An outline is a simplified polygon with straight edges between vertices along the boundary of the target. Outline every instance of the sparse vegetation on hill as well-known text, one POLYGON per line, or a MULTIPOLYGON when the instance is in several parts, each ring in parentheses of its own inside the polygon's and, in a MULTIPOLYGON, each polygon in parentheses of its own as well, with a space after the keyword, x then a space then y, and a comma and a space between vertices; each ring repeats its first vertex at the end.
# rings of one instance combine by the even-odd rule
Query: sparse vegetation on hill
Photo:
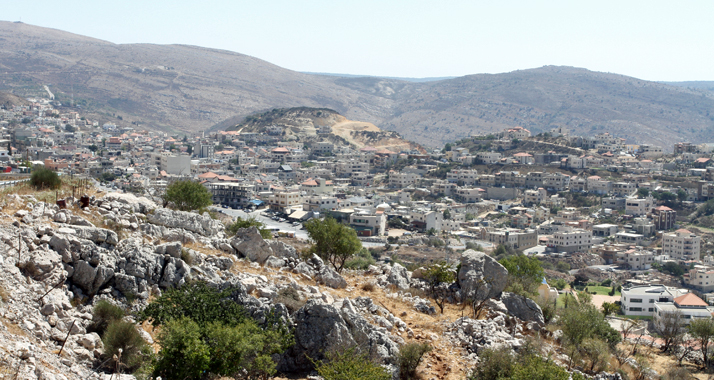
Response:
POLYGON ((168 130, 202 130, 215 125, 225 128, 238 124, 245 116, 270 109, 298 105, 336 110, 351 119, 368 121, 385 130, 397 131, 408 140, 434 147, 475 134, 498 131, 505 127, 522 126, 535 133, 547 131, 554 126, 563 126, 580 135, 592 135, 606 130, 626 138, 633 143, 653 143, 667 146, 674 140, 707 141, 712 139, 714 98, 708 90, 674 86, 577 68, 552 66, 493 75, 472 75, 432 82, 408 82, 395 79, 367 77, 355 78, 306 74, 280 68, 255 58, 236 53, 183 45, 117 44, 30 25, 2 22, 0 26, 0 48, 6 52, 0 59, 8 78, 0 88, 22 96, 40 96, 46 94, 41 84, 50 83, 58 101, 68 103, 70 90, 74 96, 73 103, 82 106, 92 118, 127 125, 136 122, 168 130), (167 96, 173 99, 170 103, 163 101, 167 96))

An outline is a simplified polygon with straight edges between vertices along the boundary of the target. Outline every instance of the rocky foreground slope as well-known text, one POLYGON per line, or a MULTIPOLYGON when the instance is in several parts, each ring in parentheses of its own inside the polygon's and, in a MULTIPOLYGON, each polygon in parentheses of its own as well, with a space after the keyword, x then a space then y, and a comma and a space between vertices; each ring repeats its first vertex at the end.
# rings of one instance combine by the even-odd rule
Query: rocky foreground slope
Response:
MULTIPOLYGON (((544 318, 537 304, 505 292, 507 270, 486 254, 469 250, 463 253, 457 282, 448 289, 453 304, 474 296, 491 297, 480 320, 468 318, 469 311, 453 307, 439 315, 426 299, 411 294, 426 287, 419 270, 410 272, 399 264, 372 266, 367 270, 340 275, 315 256, 303 261, 293 247, 283 242, 263 239, 255 228, 241 230, 234 236, 227 235, 223 224, 207 215, 162 209, 149 200, 123 194, 112 194, 93 200, 87 209, 66 209, 36 201, 33 197, 12 195, 0 201, 4 212, 0 216, 0 378, 35 379, 86 379, 109 378, 110 374, 98 371, 103 352, 102 341, 96 333, 86 333, 92 318, 92 305, 104 299, 137 312, 164 290, 191 281, 203 281, 218 287, 235 286, 240 289, 233 298, 260 323, 272 308, 294 327, 296 343, 278 359, 281 373, 306 374, 313 368, 307 357, 320 359, 332 349, 358 345, 396 374, 395 359, 401 345, 409 341, 428 342, 436 347, 419 368, 425 379, 462 379, 477 362, 479 351, 486 347, 521 347, 526 336, 540 330, 544 318), (293 311, 279 301, 283 289, 294 289, 304 302, 293 311)), ((156 346, 149 325, 137 325, 144 339, 156 346)))

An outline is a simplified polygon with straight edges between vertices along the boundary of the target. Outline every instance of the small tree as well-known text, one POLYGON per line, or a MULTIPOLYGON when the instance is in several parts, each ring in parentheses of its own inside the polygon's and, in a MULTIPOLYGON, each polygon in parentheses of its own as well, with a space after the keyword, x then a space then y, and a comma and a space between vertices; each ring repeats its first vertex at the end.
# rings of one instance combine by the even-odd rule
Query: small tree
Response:
POLYGON ((347 260, 362 249, 362 245, 354 229, 337 222, 334 218, 328 217, 324 219, 312 219, 304 224, 310 238, 314 243, 310 250, 310 252, 315 254, 332 264, 337 271, 341 272, 347 260))
POLYGON ((673 344, 679 340, 686 330, 683 326, 682 316, 681 312, 677 311, 673 312, 664 313, 658 322, 655 323, 656 331, 661 335, 664 342, 662 349, 663 352, 667 352, 672 348, 673 344))
POLYGON ((707 368, 710 360, 709 353, 709 345, 714 337, 714 320, 710 318, 705 318, 703 319, 696 319, 691 322, 688 327, 689 333, 698 340, 703 358, 704 367, 707 368))
POLYGON ((211 199, 212 195, 205 187, 198 182, 190 180, 180 180, 170 184, 163 195, 163 206, 166 207, 172 203, 176 209, 183 211, 188 211, 201 209, 210 206, 212 203, 211 199))
POLYGON ((61 184, 61 180, 57 173, 43 166, 38 165, 33 168, 30 180, 30 184, 37 189, 55 189, 59 188, 61 184))
POLYGON ((542 268, 539 260, 535 257, 531 258, 522 254, 515 254, 517 255, 507 256, 498 262, 508 270, 508 286, 506 290, 526 296, 534 296, 537 292, 537 288, 542 281, 545 274, 542 268))
POLYGON ((262 238, 265 239, 271 239, 272 235, 271 231, 265 228, 265 224, 256 219, 253 215, 245 219, 241 218, 237 218, 235 222, 226 225, 226 231, 232 235, 235 235, 239 229, 244 228, 256 227, 259 231, 262 238))
POLYGON ((447 288, 449 284, 455 281, 455 273, 446 262, 439 262, 431 265, 424 274, 424 277, 429 283, 430 294, 439 308, 441 313, 443 314, 444 306, 449 293, 447 288))
POLYGON ((401 379, 406 380, 417 379, 416 370, 422 359, 423 355, 431 351, 432 347, 427 343, 409 343, 401 347, 399 354, 399 373, 401 379))

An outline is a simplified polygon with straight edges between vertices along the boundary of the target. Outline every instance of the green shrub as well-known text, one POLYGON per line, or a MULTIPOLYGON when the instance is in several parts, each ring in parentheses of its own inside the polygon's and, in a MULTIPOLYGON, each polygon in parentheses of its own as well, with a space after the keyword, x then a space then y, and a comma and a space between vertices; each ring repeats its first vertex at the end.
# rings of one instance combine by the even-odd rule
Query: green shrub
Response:
POLYGON ((245 316, 243 308, 230 297, 238 289, 229 288, 221 291, 202 283, 191 283, 176 289, 169 289, 140 313, 140 319, 150 320, 154 326, 161 326, 161 332, 158 338, 161 346, 153 375, 169 379, 195 379, 242 374, 251 379, 257 378, 266 379, 275 372, 276 364, 272 359, 272 355, 281 353, 294 344, 294 336, 273 310, 266 316, 264 327, 259 327, 255 321, 245 316))
POLYGON ((362 248, 356 255, 348 259, 345 263, 344 267, 348 269, 367 269, 370 265, 374 265, 376 261, 372 256, 371 252, 367 248, 362 248))
POLYGON ((369 360, 366 354, 358 354, 356 348, 353 347, 341 353, 327 353, 325 361, 314 363, 318 374, 326 380, 353 380, 357 379, 364 380, 391 380, 392 376, 385 368, 369 360))
POLYGON ((109 324, 115 321, 121 320, 124 316, 124 311, 118 306, 112 304, 105 300, 101 300, 94 306, 92 322, 88 327, 89 332, 97 332, 100 336, 103 335, 109 324))
POLYGON ((241 218, 237 218, 235 222, 226 225, 226 231, 231 235, 235 235, 239 229, 243 228, 247 228, 254 227, 258 228, 260 234, 263 239, 272 239, 272 232, 266 228, 265 224, 256 219, 256 218, 252 216, 245 219, 241 218))
POLYGON ((158 359, 154 368, 154 375, 169 379, 199 379, 209 368, 211 357, 209 347, 203 340, 198 324, 191 319, 183 317, 166 323, 160 331, 158 338, 162 348, 158 355, 158 359))
POLYGON ((503 347, 498 349, 486 349, 481 352, 479 364, 472 374, 469 380, 494 380, 507 379, 511 377, 515 364, 515 358, 510 349, 506 347, 503 347))
POLYGON ((154 326, 162 325, 169 321, 186 317, 191 319, 200 325, 205 325, 210 322, 221 322, 228 325, 237 325, 245 319, 244 309, 237 303, 229 298, 235 289, 230 288, 220 291, 202 282, 184 284, 178 288, 166 290, 159 298, 155 300, 139 313, 139 320, 150 320, 154 326))
POLYGON ((61 184, 61 180, 57 173, 43 166, 38 165, 33 168, 30 180, 30 184, 37 189, 55 189, 59 188, 61 184))
MULTIPOLYGON (((479 365, 473 372, 469 379, 472 380, 568 380, 571 375, 567 370, 559 366, 550 360, 539 356, 531 350, 524 350, 515 356, 511 353, 509 348, 503 348, 497 349, 486 349, 481 352, 479 365)), ((578 374, 572 374, 572 380, 584 380, 584 377, 578 374)))
POLYGON ((152 350, 143 339, 134 324, 120 320, 113 320, 107 327, 102 339, 104 345, 105 355, 110 360, 105 364, 112 368, 117 368, 117 363, 123 372, 132 372, 138 368, 151 357, 152 350))
POLYGON ((400 379, 407 380, 416 379, 416 370, 421 361, 423 355, 432 350, 432 347, 427 343, 408 343, 401 348, 398 358, 400 372, 400 379))
POLYGON ((288 287, 281 289, 277 292, 277 296, 274 301, 276 303, 280 303, 286 306, 286 307, 290 313, 293 313, 301 308, 307 302, 301 298, 297 290, 291 287, 288 287))
POLYGON ((212 204, 211 200, 212 196, 210 192, 200 183, 192 180, 180 180, 170 184, 163 195, 163 206, 165 207, 172 203, 177 210, 186 211, 197 210, 208 206, 212 204))

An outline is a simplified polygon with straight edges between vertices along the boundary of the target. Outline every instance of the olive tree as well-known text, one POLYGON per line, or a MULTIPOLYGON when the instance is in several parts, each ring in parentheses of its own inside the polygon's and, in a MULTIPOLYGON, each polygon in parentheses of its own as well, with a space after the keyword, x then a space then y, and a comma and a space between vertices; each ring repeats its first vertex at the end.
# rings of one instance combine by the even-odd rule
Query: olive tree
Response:
POLYGON ((330 263, 339 272, 341 272, 347 260, 361 250, 362 246, 361 242, 358 238, 355 230, 347 226, 336 221, 334 218, 327 217, 323 219, 312 219, 304 224, 310 238, 314 243, 310 250, 324 260, 330 263))
POLYGON ((430 294, 439 308, 441 313, 443 314, 444 305, 448 296, 448 286, 455 281, 456 277, 454 270, 445 262, 441 262, 433 264, 429 267, 427 269, 424 274, 424 279, 428 281, 430 294))
POLYGON ((163 206, 166 207, 171 204, 177 209, 183 211, 188 211, 201 209, 212 205, 212 195, 203 185, 198 182, 191 180, 180 180, 170 184, 166 189, 163 195, 163 206))

